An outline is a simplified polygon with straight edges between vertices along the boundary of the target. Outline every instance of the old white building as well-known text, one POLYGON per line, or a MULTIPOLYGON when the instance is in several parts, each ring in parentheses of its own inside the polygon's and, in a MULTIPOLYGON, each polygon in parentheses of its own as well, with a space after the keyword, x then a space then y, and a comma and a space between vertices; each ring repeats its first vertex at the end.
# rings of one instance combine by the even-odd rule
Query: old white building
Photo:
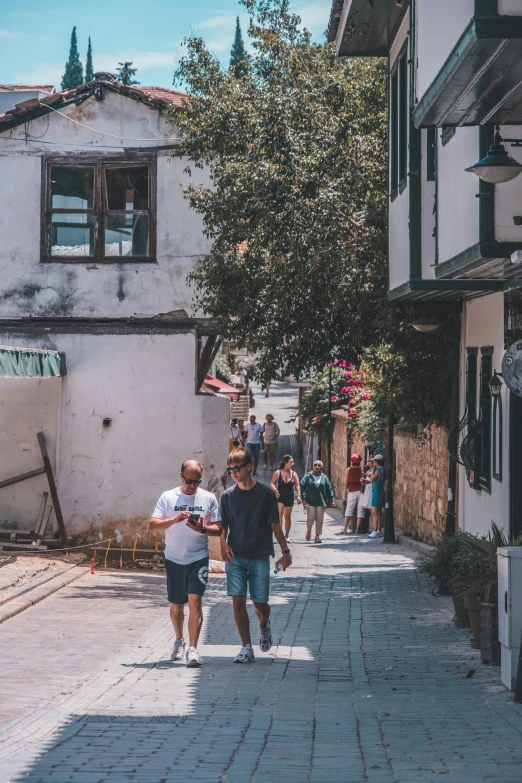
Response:
POLYGON ((488 384, 495 369, 500 372, 505 348, 522 335, 522 254, 516 252, 522 249, 522 176, 496 185, 483 181, 467 170, 485 156, 498 126, 508 154, 522 163, 522 148, 512 142, 522 138, 522 2, 518 0, 334 0, 328 38, 335 42, 339 56, 379 56, 389 58, 389 298, 398 301, 454 301, 461 305, 460 411, 458 428, 459 486, 458 521, 460 528, 479 534, 487 533, 493 520, 514 534, 522 532, 522 402, 503 385, 499 400, 493 399, 488 384))
POLYGON ((180 104, 181 95, 122 86, 108 74, 97 74, 94 81, 72 90, 26 101, 0 116, 0 346, 54 350, 63 355, 62 376, 47 378, 0 377, 0 526, 33 529, 47 484, 45 474, 1 489, 1 482, 41 467, 42 461, 36 433, 44 432, 57 484, 67 534, 112 535, 115 528, 130 536, 144 529, 159 494, 177 484, 181 461, 193 456, 204 464, 204 486, 219 490, 227 456, 229 401, 199 390, 219 344, 215 326, 200 314, 193 314, 187 277, 198 258, 209 249, 200 217, 191 211, 180 186, 187 183, 186 162, 176 153, 176 129, 162 113, 169 103, 180 104))

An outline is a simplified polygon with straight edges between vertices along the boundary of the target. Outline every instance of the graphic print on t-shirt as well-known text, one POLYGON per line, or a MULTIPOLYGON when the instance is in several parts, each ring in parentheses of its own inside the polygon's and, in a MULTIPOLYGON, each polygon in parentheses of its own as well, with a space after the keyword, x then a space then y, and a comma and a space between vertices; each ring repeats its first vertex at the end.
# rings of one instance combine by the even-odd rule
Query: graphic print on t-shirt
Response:
MULTIPOLYGON (((207 525, 220 520, 219 506, 214 494, 200 488, 191 496, 182 493, 180 487, 162 494, 152 515, 154 518, 169 519, 175 516, 181 511, 187 511, 191 513, 199 513, 207 525)), ((185 565, 195 562, 208 556, 208 537, 191 529, 184 520, 170 526, 165 531, 165 558, 181 565, 185 565)))

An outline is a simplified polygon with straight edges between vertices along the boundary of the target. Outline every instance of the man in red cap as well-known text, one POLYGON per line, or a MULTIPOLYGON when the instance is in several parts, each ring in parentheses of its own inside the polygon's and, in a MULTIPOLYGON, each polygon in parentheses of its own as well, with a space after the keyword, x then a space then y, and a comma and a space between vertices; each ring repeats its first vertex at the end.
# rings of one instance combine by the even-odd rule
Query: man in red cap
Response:
POLYGON ((355 453, 350 456, 350 466, 346 471, 345 486, 346 508, 343 534, 352 534, 354 531, 352 527, 352 518, 357 515, 357 523, 355 533, 358 533, 361 525, 364 520, 364 511, 361 506, 361 482, 362 474, 361 463, 362 459, 361 455, 355 453))

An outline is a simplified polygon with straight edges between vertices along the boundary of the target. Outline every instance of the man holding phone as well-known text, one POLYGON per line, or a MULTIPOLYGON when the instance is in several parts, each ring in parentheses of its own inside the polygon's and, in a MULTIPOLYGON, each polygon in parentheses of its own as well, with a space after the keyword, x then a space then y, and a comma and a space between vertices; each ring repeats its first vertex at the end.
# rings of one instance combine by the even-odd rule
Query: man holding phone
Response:
POLYGON ((201 667, 197 646, 203 620, 202 599, 207 584, 209 559, 208 536, 219 536, 222 530, 218 503, 214 494, 200 488, 202 472, 202 465, 196 460, 186 460, 181 467, 180 477, 182 482, 179 487, 163 493, 158 501, 149 524, 150 531, 154 533, 165 530, 165 560, 168 599, 171 605, 170 615, 175 634, 174 648, 171 657, 172 661, 185 659, 187 668, 201 667), (188 602, 189 608, 188 630, 189 638, 188 650, 183 635, 184 607, 188 602))

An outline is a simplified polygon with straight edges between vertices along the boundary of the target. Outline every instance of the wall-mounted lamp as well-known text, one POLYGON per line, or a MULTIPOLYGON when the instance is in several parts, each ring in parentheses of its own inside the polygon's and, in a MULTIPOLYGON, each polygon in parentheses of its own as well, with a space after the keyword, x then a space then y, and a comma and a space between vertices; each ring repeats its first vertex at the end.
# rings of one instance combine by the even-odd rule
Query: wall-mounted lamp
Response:
POLYGON ((492 184, 501 184, 512 180, 522 173, 522 165, 509 155, 504 145, 507 143, 521 146, 522 139, 501 139, 499 126, 496 126, 494 141, 490 147, 487 155, 471 167, 465 169, 465 171, 473 173, 482 180, 492 184))
POLYGON ((494 369, 494 373, 491 379, 488 383, 491 393, 494 398, 498 398, 500 396, 502 384, 500 377, 503 373, 497 373, 494 369))
POLYGON ((422 333, 430 334, 436 331, 440 328, 441 324, 437 319, 425 317, 417 320, 411 324, 414 329, 422 333))

